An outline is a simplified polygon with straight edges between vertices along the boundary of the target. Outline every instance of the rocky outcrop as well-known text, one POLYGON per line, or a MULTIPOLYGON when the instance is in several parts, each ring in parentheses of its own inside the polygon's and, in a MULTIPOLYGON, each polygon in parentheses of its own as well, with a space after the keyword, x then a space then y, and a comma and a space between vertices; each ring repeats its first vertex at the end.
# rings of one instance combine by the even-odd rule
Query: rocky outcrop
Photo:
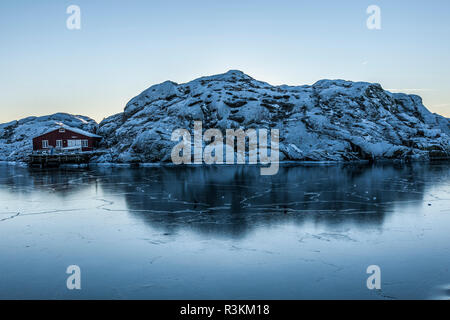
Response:
POLYGON ((150 87, 129 102, 122 113, 109 117, 100 123, 98 133, 104 137, 102 148, 107 152, 94 160, 100 162, 151 162, 170 161, 171 150, 176 142, 171 141, 171 133, 178 128, 192 129, 194 120, 202 120, 204 130, 211 128, 227 129, 240 128, 270 129, 275 128, 280 130, 280 160, 321 161, 333 161, 396 159, 427 160, 438 158, 450 158, 450 119, 428 112, 419 96, 387 92, 378 84, 337 80, 322 80, 311 86, 274 86, 258 81, 239 71, 232 70, 224 74, 200 78, 184 84, 178 84, 169 81, 150 87))

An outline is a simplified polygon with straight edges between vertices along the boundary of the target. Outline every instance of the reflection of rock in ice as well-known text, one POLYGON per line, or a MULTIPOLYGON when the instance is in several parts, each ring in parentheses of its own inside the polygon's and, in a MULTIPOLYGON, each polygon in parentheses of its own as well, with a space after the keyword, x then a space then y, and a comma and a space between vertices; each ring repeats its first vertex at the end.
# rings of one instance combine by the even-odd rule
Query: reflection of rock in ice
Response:
MULTIPOLYGON (((116 211, 128 211, 153 227, 160 228, 165 232, 172 233, 178 229, 187 228, 216 236, 228 236, 239 237, 259 226, 289 222, 299 224, 311 221, 318 224, 335 226, 349 224, 354 226, 381 225, 386 215, 396 206, 406 203, 422 202, 425 189, 436 184, 449 182, 449 164, 437 165, 416 164, 409 166, 383 165, 371 166, 357 165, 306 166, 302 165, 283 165, 276 176, 260 176, 258 166, 163 167, 155 167, 136 169, 100 167, 83 170, 30 170, 18 167, 8 167, 0 173, 0 187, 18 194, 42 190, 63 197, 69 193, 78 192, 95 185, 102 193, 94 207, 99 210, 116 211), (117 197, 125 199, 126 209, 117 201, 117 197)), ((352 241, 351 235, 333 232, 315 235, 325 241, 329 240, 352 241)))
POLYGON ((169 230, 186 227, 205 233, 216 235, 223 234, 238 236, 259 225, 264 225, 287 221, 302 223, 313 219, 316 223, 332 225, 350 223, 357 225, 382 224, 386 213, 401 202, 422 201, 425 187, 438 181, 445 181, 445 176, 449 174, 448 166, 438 167, 428 170, 428 166, 354 166, 293 166, 283 166, 278 175, 271 177, 261 177, 257 167, 214 167, 154 168, 138 170, 131 174, 129 170, 119 171, 112 169, 113 175, 106 175, 102 180, 102 189, 114 193, 123 192, 129 210, 153 226, 169 230), (135 192, 136 185, 146 192, 135 192))

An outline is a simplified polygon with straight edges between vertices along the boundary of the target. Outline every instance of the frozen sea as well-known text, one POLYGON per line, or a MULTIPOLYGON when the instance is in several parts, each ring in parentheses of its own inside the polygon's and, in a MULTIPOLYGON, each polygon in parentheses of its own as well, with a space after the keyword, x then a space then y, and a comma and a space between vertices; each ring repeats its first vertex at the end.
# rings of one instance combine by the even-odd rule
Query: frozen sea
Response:
POLYGON ((33 170, 17 166, 0 165, 0 299, 7 299, 357 299, 450 299, 450 163, 414 164, 342 165, 315 165, 295 164, 283 165, 276 176, 260 176, 259 167, 247 166, 119 168, 93 167, 86 169, 33 170), (68 290, 66 286, 66 267, 77 264, 81 270, 81 290, 68 290), (368 290, 366 268, 375 264, 381 269, 381 290, 368 290))

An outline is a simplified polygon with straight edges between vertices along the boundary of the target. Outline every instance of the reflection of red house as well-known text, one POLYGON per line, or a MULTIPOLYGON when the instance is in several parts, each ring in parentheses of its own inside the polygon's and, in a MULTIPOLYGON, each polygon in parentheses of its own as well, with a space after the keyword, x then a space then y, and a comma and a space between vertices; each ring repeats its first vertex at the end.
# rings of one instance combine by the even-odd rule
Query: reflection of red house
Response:
POLYGON ((33 139, 33 151, 42 151, 54 149, 57 151, 72 150, 91 151, 95 149, 100 141, 101 137, 92 133, 77 128, 73 128, 65 125, 60 125, 33 139))

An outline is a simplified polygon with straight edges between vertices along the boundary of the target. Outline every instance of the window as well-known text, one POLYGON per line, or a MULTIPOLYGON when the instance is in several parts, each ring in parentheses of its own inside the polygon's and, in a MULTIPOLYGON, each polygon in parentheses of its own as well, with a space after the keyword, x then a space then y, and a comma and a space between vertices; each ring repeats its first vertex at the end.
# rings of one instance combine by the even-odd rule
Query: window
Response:
POLYGON ((60 133, 64 133, 65 131, 65 129, 64 128, 60 128, 59 131, 60 133))
POLYGON ((42 140, 42 148, 45 149, 49 147, 48 142, 48 140, 42 140))
POLYGON ((62 148, 62 140, 56 140, 56 148, 62 148))
POLYGON ((82 140, 82 147, 88 148, 87 147, 89 146, 88 141, 89 140, 82 140))
POLYGON ((81 140, 68 140, 68 147, 81 147, 81 140))

